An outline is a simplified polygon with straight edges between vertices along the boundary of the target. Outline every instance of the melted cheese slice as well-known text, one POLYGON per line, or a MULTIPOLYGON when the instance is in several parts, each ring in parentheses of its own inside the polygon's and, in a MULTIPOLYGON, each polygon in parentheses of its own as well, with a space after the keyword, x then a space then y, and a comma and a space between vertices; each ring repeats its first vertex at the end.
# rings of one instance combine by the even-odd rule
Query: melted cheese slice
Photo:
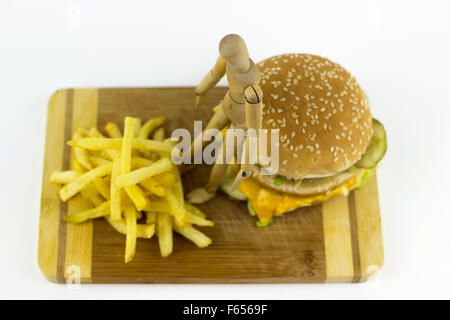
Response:
POLYGON ((246 195, 251 202, 256 213, 260 221, 264 223, 270 220, 275 215, 280 215, 284 213, 300 207, 304 207, 323 202, 335 195, 342 194, 347 194, 351 190, 355 188, 359 183, 366 170, 360 170, 361 172, 356 176, 330 192, 311 196, 299 196, 287 194, 261 186, 257 181, 251 178, 244 180, 239 187, 239 190, 246 195))

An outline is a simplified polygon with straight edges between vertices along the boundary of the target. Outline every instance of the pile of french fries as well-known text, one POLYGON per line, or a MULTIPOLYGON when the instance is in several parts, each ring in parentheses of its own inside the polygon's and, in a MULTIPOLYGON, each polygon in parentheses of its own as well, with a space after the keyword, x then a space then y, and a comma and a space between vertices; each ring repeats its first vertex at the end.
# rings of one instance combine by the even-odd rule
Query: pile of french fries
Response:
POLYGON ((75 129, 72 140, 68 142, 73 151, 71 170, 52 172, 50 182, 63 185, 59 191, 60 197, 64 202, 79 194, 92 202, 93 207, 87 210, 66 216, 65 221, 69 223, 82 223, 90 219, 103 218, 118 232, 126 235, 125 252, 125 262, 131 261, 135 254, 137 238, 149 239, 156 233, 159 243, 160 252, 163 257, 169 256, 173 250, 173 230, 195 243, 199 247, 205 247, 211 244, 211 239, 191 225, 214 226, 213 222, 206 219, 204 213, 194 206, 184 201, 183 187, 178 169, 171 161, 171 151, 175 144, 169 138, 165 140, 163 124, 164 117, 150 119, 142 126, 139 118, 125 117, 123 135, 115 123, 110 122, 105 125, 106 138, 95 126, 89 130, 79 127, 75 129))

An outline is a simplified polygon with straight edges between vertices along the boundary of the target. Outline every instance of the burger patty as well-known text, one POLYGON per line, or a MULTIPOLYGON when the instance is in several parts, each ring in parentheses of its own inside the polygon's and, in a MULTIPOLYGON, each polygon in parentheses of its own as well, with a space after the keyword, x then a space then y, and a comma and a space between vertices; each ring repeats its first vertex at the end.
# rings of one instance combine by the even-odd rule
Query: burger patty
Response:
POLYGON ((285 193, 301 196, 307 196, 320 194, 329 192, 358 175, 363 173, 364 170, 358 169, 354 172, 344 171, 333 176, 320 178, 311 178, 303 179, 300 184, 296 184, 295 180, 287 180, 280 185, 276 185, 274 182, 278 175, 262 175, 258 172, 252 177, 262 185, 269 188, 285 193))

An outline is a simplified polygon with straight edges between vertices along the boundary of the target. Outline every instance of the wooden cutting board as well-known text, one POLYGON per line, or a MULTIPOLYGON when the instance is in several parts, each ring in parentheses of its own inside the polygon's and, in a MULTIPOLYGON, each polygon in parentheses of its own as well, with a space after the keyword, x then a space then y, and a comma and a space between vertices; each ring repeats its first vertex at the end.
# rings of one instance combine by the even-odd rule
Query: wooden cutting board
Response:
MULTIPOLYGON (((138 239, 136 255, 132 263, 124 264, 125 237, 117 233, 102 219, 78 225, 65 224, 62 219, 67 214, 88 207, 89 203, 77 196, 66 203, 59 201, 58 186, 49 183, 49 176, 52 171, 70 169, 70 148, 64 143, 71 138, 73 129, 78 126, 103 128, 107 121, 114 121, 121 125, 126 115, 141 117, 144 122, 148 118, 163 115, 167 117, 166 132, 170 133, 175 128, 184 127, 192 131, 194 120, 208 120, 213 114, 212 107, 216 105, 226 92, 226 88, 215 88, 208 94, 202 107, 195 109, 193 88, 109 88, 105 89, 71 89, 57 91, 49 100, 39 233, 38 261, 43 274, 51 281, 62 283, 78 274, 84 283, 293 283, 360 282, 375 274, 383 265, 383 250, 376 177, 372 178, 362 190, 351 192, 347 197, 337 196, 323 204, 300 209, 275 219, 271 225, 265 228, 255 227, 255 218, 250 216, 244 203, 229 200, 225 195, 219 192, 216 198, 199 206, 215 223, 215 227, 201 230, 214 240, 211 246, 201 249, 182 237, 174 234, 174 252, 169 258, 161 258, 156 239, 138 239)), ((182 177, 186 192, 205 183, 210 169, 208 166, 200 166, 195 170, 182 177)))

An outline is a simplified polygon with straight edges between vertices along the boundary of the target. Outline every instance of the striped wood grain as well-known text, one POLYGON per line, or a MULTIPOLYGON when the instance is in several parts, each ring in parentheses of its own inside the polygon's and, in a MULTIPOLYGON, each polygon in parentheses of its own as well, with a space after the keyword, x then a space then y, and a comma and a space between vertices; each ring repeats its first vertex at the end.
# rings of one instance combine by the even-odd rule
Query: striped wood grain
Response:
POLYGON ((363 189, 354 191, 356 220, 357 220, 358 237, 361 273, 360 282, 365 281, 370 277, 372 277, 382 268, 384 261, 384 257, 381 221, 378 197, 378 191, 376 178, 374 175, 367 183, 363 189))
MULTIPOLYGON (((175 235, 175 247, 173 255, 166 259, 160 257, 156 240, 138 240, 136 256, 133 263, 123 264, 124 237, 114 232, 102 219, 76 226, 63 224, 62 217, 87 207, 87 203, 78 196, 64 204, 58 200, 58 188, 48 182, 50 171, 70 168, 71 150, 65 145, 77 125, 89 127, 98 123, 100 130, 108 120, 116 122, 121 126, 125 115, 141 117, 144 121, 150 117, 166 115, 166 133, 182 126, 192 131, 193 120, 208 120, 212 114, 211 108, 222 98, 226 88, 215 88, 206 98, 204 108, 193 108, 193 88, 140 88, 113 89, 80 89, 57 91, 49 101, 39 238, 39 266, 49 280, 62 282, 74 272, 71 266, 79 266, 82 282, 105 283, 266 283, 353 282, 364 281, 382 265, 383 255, 377 189, 374 176, 363 190, 352 192, 348 197, 338 196, 321 205, 301 209, 278 218, 268 228, 255 228, 254 218, 249 216, 245 204, 229 200, 222 194, 200 207, 216 222, 215 228, 202 228, 213 240, 213 245, 201 250, 183 238, 175 235)), ((185 175, 183 179, 186 191, 206 182, 210 167, 202 166, 185 175)))
POLYGON ((342 195, 338 195, 330 199, 326 202, 322 204, 323 210, 324 243, 325 245, 326 259, 327 277, 326 282, 351 282, 354 276, 353 259, 351 233, 348 198, 342 195))
POLYGON ((57 277, 57 267, 59 240, 59 219, 61 202, 58 195, 58 187, 49 182, 51 172, 57 170, 62 170, 63 166, 63 146, 65 137, 64 132, 65 126, 66 102, 67 90, 61 90, 54 93, 49 101, 47 115, 47 125, 42 189, 41 202, 41 209, 39 227, 38 258, 38 263, 41 270, 46 277, 52 281, 56 281, 57 277))
MULTIPOLYGON (((79 269, 81 281, 86 282, 90 282, 91 276, 92 252, 93 222, 89 221, 85 223, 76 225, 72 224, 66 224, 65 266, 64 273, 66 279, 73 271, 73 265, 79 269)), ((90 128, 97 125, 98 89, 75 89, 73 93, 73 112, 71 128, 73 132, 77 126, 81 126, 85 128, 90 128)), ((91 207, 91 203, 79 195, 68 201, 68 215, 73 214, 91 207)))

